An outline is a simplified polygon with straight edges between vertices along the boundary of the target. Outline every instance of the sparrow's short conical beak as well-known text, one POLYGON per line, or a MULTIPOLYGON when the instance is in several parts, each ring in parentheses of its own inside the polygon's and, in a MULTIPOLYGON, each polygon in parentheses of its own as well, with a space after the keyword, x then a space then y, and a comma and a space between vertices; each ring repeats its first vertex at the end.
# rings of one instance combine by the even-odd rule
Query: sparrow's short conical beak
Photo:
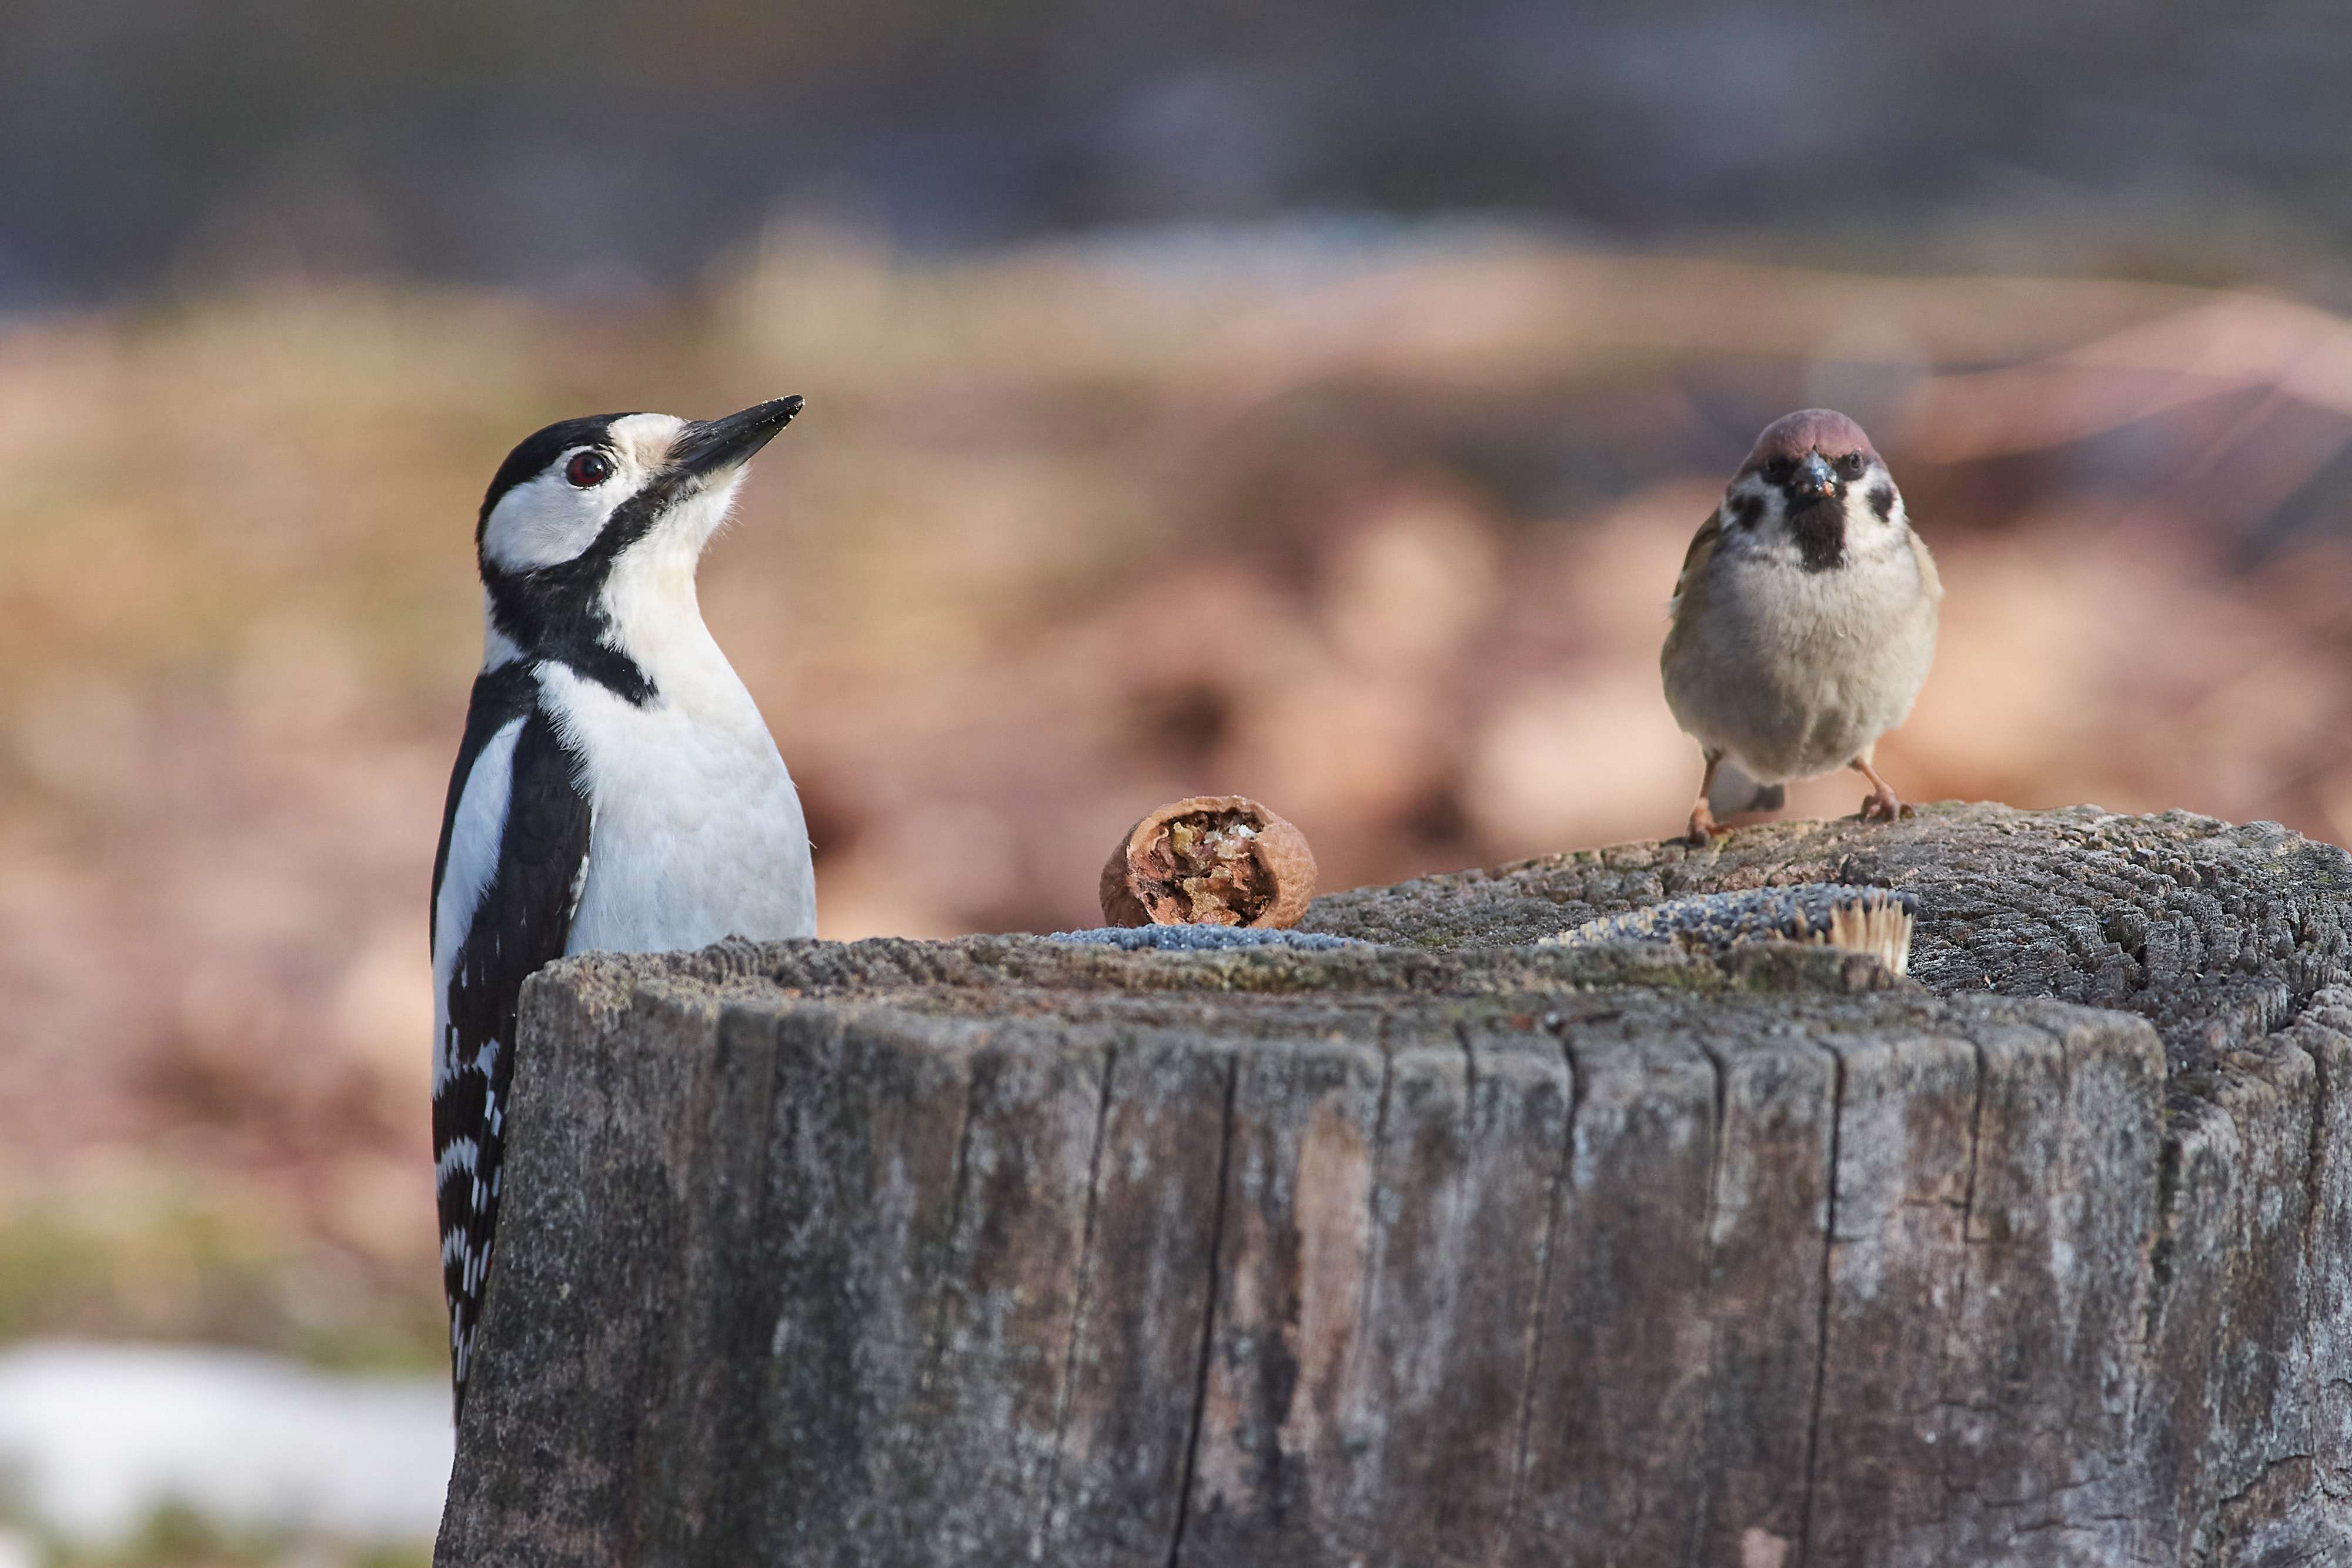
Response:
POLYGON ((709 475, 738 466, 754 455, 803 408, 803 398, 794 395, 767 402, 714 421, 688 422, 671 449, 671 463, 677 472, 698 476, 709 475))
POLYGON ((1835 475, 1829 464, 1817 453, 1809 453, 1803 459, 1789 486, 1792 495, 1805 498, 1824 498, 1834 496, 1836 485, 1835 475))

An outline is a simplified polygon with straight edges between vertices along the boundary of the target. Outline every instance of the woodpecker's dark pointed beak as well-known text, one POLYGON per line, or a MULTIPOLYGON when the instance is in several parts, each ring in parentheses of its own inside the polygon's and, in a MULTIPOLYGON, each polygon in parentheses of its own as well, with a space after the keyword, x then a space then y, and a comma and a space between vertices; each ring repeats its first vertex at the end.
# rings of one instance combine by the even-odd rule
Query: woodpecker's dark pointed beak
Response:
POLYGON ((803 408, 803 398, 794 395, 770 401, 718 420, 688 422, 671 449, 671 465, 677 473, 699 476, 723 472, 750 460, 803 408))
POLYGON ((1836 476, 1831 465, 1817 453, 1809 453, 1802 460, 1787 487, 1791 497, 1801 502, 1809 502, 1833 497, 1836 489, 1836 476))

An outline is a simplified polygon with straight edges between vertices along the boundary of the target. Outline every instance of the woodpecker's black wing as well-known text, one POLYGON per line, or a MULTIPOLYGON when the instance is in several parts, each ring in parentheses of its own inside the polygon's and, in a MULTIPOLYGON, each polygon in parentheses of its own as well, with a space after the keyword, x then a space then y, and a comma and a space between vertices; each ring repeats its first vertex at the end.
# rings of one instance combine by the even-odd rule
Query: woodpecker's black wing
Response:
POLYGON ((499 1207, 504 1136, 520 990, 528 975, 564 952, 589 853, 591 810, 580 780, 581 766, 540 704, 538 681, 528 667, 516 663, 486 672, 477 681, 466 734, 450 787, 435 878, 435 919, 444 918, 441 892, 453 862, 476 878, 493 852, 487 836, 496 831, 495 862, 461 929, 436 933, 436 954, 449 953, 441 1002, 446 1024, 436 1058, 433 1130, 445 1289, 450 1311, 454 1390, 461 1409, 499 1207), (475 809, 496 803, 491 787, 504 767, 503 811, 475 809), (483 791, 467 799, 478 769, 483 791))

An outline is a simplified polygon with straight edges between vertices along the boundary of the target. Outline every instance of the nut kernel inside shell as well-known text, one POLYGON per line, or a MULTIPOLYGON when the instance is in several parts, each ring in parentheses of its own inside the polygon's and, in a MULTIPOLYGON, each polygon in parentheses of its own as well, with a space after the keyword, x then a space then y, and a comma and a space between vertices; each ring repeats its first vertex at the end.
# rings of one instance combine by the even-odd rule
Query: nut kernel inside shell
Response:
POLYGON ((1260 917, 1276 896, 1272 879, 1255 853, 1259 829, 1244 811, 1202 811, 1172 819, 1151 841, 1143 855, 1140 897, 1155 923, 1245 925, 1260 917))
POLYGON ((1100 886, 1101 904, 1108 925, 1125 927, 1161 925, 1273 930, 1294 926, 1304 915, 1316 889, 1317 869, 1313 854, 1297 827, 1247 796, 1190 796, 1150 812, 1124 837, 1104 867, 1100 886))

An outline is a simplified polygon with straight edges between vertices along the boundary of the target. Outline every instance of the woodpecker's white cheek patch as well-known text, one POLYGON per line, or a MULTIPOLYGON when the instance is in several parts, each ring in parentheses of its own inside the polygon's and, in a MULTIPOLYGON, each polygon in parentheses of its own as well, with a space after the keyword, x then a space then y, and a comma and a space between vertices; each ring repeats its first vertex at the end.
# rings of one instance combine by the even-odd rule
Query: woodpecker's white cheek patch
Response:
POLYGON ((501 499, 484 529, 483 554, 491 563, 509 572, 524 572, 553 566, 576 558, 593 544, 627 493, 617 477, 593 491, 582 491, 554 474, 516 486, 501 499))
POLYGON ((549 471, 509 490, 499 502, 483 528, 482 554, 490 564, 509 572, 523 572, 556 565, 577 557, 593 543, 615 510, 641 486, 644 475, 625 463, 604 484, 584 489, 571 485, 562 475, 568 454, 549 471))
POLYGON ((605 444, 616 469, 604 483, 584 488, 572 485, 564 475, 570 461, 583 447, 572 448, 558 455, 545 471, 509 490, 492 510, 482 529, 482 554, 490 564, 511 573, 544 569, 575 559, 593 544, 617 510, 664 469, 684 422, 669 415, 644 413, 615 421, 606 429, 605 444))

